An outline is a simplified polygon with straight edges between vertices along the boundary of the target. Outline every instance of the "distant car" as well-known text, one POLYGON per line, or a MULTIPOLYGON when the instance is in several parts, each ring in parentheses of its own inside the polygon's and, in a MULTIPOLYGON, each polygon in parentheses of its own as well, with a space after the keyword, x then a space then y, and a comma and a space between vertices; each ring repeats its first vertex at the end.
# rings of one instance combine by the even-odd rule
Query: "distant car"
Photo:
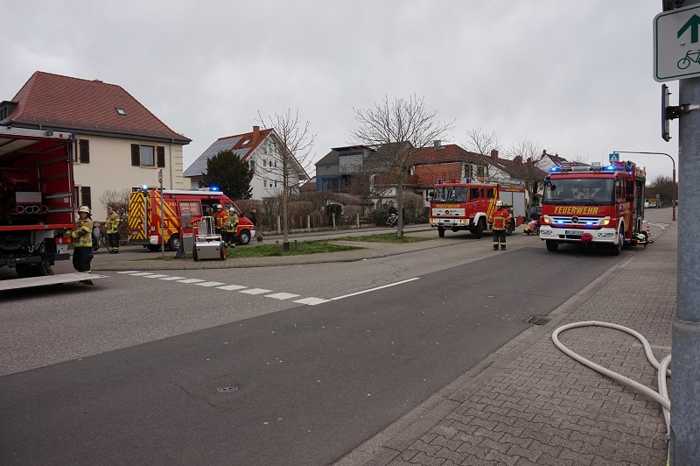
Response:
POLYGON ((656 199, 647 199, 645 202, 645 208, 656 208, 658 207, 656 199))

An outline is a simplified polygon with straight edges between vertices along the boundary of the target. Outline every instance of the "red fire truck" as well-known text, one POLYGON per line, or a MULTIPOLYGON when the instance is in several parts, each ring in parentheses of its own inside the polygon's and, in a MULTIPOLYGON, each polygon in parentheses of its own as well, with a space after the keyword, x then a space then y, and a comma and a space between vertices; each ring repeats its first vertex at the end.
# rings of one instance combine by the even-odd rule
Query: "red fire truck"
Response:
POLYGON ((625 244, 646 243, 647 237, 643 220, 644 216, 644 201, 645 171, 629 161, 621 163, 614 152, 609 165, 601 166, 560 168, 554 166, 545 180, 540 233, 540 238, 546 242, 546 246, 549 251, 556 251, 560 243, 568 242, 579 243, 598 243, 610 246, 615 254, 619 254, 625 244))
POLYGON ((160 226, 161 210, 161 196, 158 188, 138 187, 132 189, 128 206, 128 220, 129 240, 133 243, 140 243, 152 250, 160 250, 163 241, 169 250, 178 250, 182 234, 191 236, 193 232, 193 226, 200 217, 207 214, 212 215, 217 204, 221 204, 227 210, 231 207, 235 208, 239 215, 239 221, 236 233, 237 242, 241 244, 248 244, 255 235, 255 225, 241 213, 239 209, 231 199, 220 191, 208 190, 164 190, 162 208, 164 220, 162 230, 160 226))
POLYGON ((474 236, 479 237, 487 230, 491 228, 493 214, 498 199, 502 200, 504 205, 510 207, 512 220, 506 229, 510 233, 523 222, 525 215, 525 189, 519 186, 491 183, 477 183, 450 182, 437 184, 432 191, 430 204, 430 225, 438 230, 439 237, 443 238, 447 229, 454 231, 469 230, 474 236))

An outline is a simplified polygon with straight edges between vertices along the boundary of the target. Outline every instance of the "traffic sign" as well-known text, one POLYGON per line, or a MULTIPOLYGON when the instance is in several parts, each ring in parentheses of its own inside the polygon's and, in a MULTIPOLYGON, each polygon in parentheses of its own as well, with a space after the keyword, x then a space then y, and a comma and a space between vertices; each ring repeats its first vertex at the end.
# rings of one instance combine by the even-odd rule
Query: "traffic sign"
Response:
POLYGON ((654 17, 654 79, 659 82, 684 79, 700 76, 700 4, 689 7, 676 9, 660 13, 654 17))

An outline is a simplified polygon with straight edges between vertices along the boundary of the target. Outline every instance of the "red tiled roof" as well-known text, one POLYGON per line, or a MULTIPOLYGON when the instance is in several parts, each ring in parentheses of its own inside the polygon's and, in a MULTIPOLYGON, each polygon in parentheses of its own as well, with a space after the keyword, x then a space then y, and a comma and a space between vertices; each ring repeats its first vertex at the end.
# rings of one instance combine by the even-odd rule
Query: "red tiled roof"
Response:
POLYGON ((423 187, 433 186, 438 183, 455 180, 460 180, 462 176, 462 162, 448 162, 446 163, 425 164, 415 165, 415 174, 417 178, 416 184, 423 187))
POLYGON ((464 161, 474 163, 483 164, 487 163, 483 155, 467 151, 458 145, 454 144, 446 144, 438 147, 430 146, 416 149, 412 155, 412 163, 416 164, 442 162, 449 162, 464 161))
POLYGON ((2 123, 9 124, 48 127, 113 135, 173 140, 179 143, 188 144, 191 140, 171 129, 124 89, 118 85, 37 71, 29 79, 11 101, 17 104, 12 113, 2 123), (127 114, 122 116, 117 113, 117 108, 123 109, 127 114))

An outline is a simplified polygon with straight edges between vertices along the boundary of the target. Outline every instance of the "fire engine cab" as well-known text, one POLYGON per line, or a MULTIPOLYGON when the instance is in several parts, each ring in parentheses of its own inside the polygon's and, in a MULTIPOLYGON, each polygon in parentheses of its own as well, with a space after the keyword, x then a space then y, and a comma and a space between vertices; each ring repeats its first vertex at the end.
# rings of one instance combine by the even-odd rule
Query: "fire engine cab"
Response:
POLYGON ((437 229, 439 237, 443 238, 447 229, 454 231, 469 230, 473 236, 479 237, 487 230, 491 228, 493 213, 496 209, 496 201, 500 199, 511 212, 511 221, 507 227, 507 232, 512 233, 516 227, 523 222, 525 214, 525 189, 521 186, 492 183, 477 183, 450 182, 437 184, 432 191, 430 203, 430 226, 437 229))
POLYGON ((232 206, 239 215, 239 222, 236 231, 236 241, 241 244, 248 244, 255 235, 255 226, 247 217, 243 216, 240 210, 230 198, 220 191, 208 190, 163 190, 163 200, 162 204, 163 220, 162 232, 160 227, 161 209, 161 195, 159 189, 144 187, 137 187, 132 189, 129 200, 128 209, 128 220, 129 240, 133 243, 140 243, 152 250, 159 250, 163 242, 169 250, 177 250, 182 237, 192 236, 194 232, 194 226, 203 215, 212 215, 216 205, 221 204, 226 211, 232 206))
POLYGON ((610 155, 610 164, 605 166, 595 165, 588 167, 553 167, 545 180, 540 233, 540 238, 546 242, 546 246, 549 251, 556 251, 561 243, 598 243, 610 246, 615 254, 619 254, 625 244, 647 244, 647 232, 643 221, 644 215, 644 201, 645 171, 630 161, 624 162, 618 161, 617 153, 610 155))

